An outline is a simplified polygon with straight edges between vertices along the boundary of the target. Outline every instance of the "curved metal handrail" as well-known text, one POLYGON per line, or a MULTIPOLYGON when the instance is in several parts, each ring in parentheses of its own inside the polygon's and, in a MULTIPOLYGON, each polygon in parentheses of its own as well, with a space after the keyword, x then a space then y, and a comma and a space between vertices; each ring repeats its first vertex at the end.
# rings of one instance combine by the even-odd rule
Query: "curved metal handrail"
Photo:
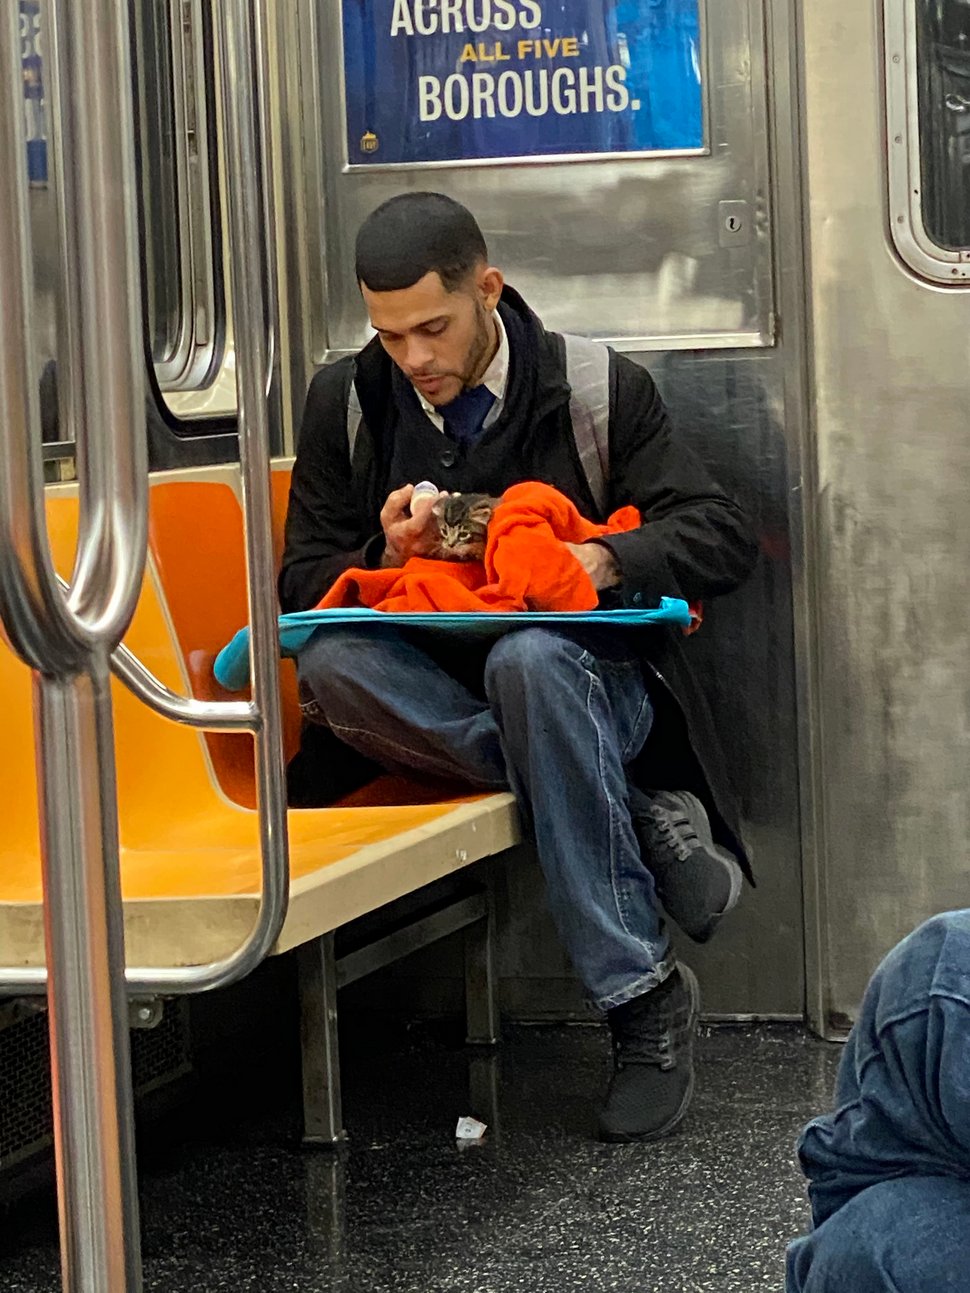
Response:
MULTIPOLYGON (((261 721, 257 709, 251 701, 229 702, 216 702, 204 701, 175 692, 159 680, 130 649, 121 642, 111 654, 109 662, 111 670, 133 695, 156 713, 177 723, 206 731, 253 731, 261 721)), ((67 582, 58 576, 58 584, 66 591, 68 587, 67 582)))
MULTIPOLYGON (((264 146, 260 156, 255 42, 247 0, 224 0, 218 28, 227 148, 228 239, 235 318, 241 476, 245 516, 253 702, 200 702, 165 689, 119 641, 138 600, 146 551, 147 469, 143 437, 133 434, 142 405, 116 345, 104 358, 108 394, 83 390, 88 424, 108 427, 107 445, 78 443, 82 514, 74 581, 66 600, 58 589, 44 532, 38 403, 25 339, 30 337, 29 239, 25 184, 0 185, 0 221, 10 233, 0 239, 0 282, 13 282, 9 307, 0 312, 0 612, 14 647, 31 667, 45 673, 78 671, 92 647, 108 647, 116 673, 154 710, 180 722, 212 730, 250 730, 255 736, 257 801, 262 865, 260 905, 250 937, 230 956, 200 967, 129 967, 125 973, 129 991, 136 994, 198 992, 218 988, 245 976, 273 949, 286 915, 289 880, 285 780, 282 752, 268 432, 265 381, 269 361, 263 271, 264 202, 260 176, 270 173, 264 146), (131 508, 139 514, 133 543, 124 530, 131 508), (97 587, 110 578, 110 595, 97 601, 97 587), (125 412, 114 413, 120 397, 125 412)), ((100 285, 91 271, 80 286, 87 336, 96 337, 92 300, 103 313, 115 307, 124 288, 119 272, 100 285)), ((0 161, 8 175, 19 177, 22 154, 22 113, 7 105, 11 120, 0 132, 0 161)), ((45 968, 0 968, 0 992, 27 994, 47 990, 45 968)), ((0 41, 0 65, 12 65, 14 17, 9 18, 0 41)), ((87 225, 78 235, 78 254, 92 256, 96 241, 87 225)), ((82 204, 97 201, 98 167, 92 163, 82 204)), ((126 354, 132 372, 141 372, 143 359, 136 344, 126 354)), ((131 278, 128 289, 137 295, 137 272, 129 257, 121 257, 131 278)), ((20 94, 19 79, 7 78, 20 94)))
MULTIPOLYGON (((0 618, 15 649, 32 668, 65 671, 76 669, 93 642, 86 625, 69 611, 56 586, 43 518, 43 476, 38 393, 31 350, 34 335, 31 274, 32 259, 27 192, 23 171, 22 81, 12 72, 20 53, 19 23, 15 7, 7 5, 0 19, 0 67, 5 68, 0 106, 0 170, 7 178, 0 187, 0 281, 4 297, 0 315, 0 618)), ((85 524, 80 542, 85 548, 97 538, 85 524)))
POLYGON ((248 701, 228 702, 210 702, 182 695, 172 690, 154 676, 130 650, 121 644, 113 652, 110 661, 112 671, 134 695, 155 712, 175 722, 206 731, 255 731, 260 724, 260 717, 254 704, 248 701))
MULTIPOLYGON (((46 11, 53 75, 55 174, 64 283, 70 416, 77 444, 81 520, 73 576, 65 593, 55 576, 45 522, 39 397, 32 359, 32 261, 27 195, 18 8, 0 4, 0 399, 0 618, 12 646, 34 672, 47 966, 0 968, 0 992, 48 992, 64 1290, 136 1293, 141 1286, 130 1062, 125 994, 115 755, 108 663, 135 611, 147 559, 147 444, 143 435, 144 377, 127 0, 51 0, 46 11)), ((264 250, 252 20, 246 0, 225 0, 219 9, 228 161, 229 235, 237 326, 239 437, 246 527, 253 703, 221 708, 226 724, 254 731, 262 874, 258 914, 250 935, 232 955, 202 967, 128 970, 128 985, 139 993, 200 991, 243 977, 272 949, 285 918, 288 896, 287 826, 278 683, 266 390, 265 306, 261 273, 264 250)), ((150 675, 127 653, 118 660, 128 680, 145 689, 150 675)), ((155 698, 198 719, 198 711, 166 690, 155 698)))

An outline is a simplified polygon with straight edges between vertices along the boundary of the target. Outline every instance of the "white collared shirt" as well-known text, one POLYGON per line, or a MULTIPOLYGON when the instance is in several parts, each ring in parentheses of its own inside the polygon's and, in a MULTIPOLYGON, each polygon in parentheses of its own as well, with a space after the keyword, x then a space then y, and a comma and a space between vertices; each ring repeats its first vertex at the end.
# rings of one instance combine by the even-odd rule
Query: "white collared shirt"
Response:
MULTIPOLYGON (((484 385, 496 398, 485 420, 484 427, 488 427, 494 423, 500 415, 503 407, 508 383, 510 349, 506 329, 497 308, 493 315, 498 331, 499 343, 494 357, 483 375, 480 385, 484 385)), ((422 409, 434 425, 440 432, 444 433, 444 420, 440 411, 425 398, 416 386, 414 389, 422 409)))

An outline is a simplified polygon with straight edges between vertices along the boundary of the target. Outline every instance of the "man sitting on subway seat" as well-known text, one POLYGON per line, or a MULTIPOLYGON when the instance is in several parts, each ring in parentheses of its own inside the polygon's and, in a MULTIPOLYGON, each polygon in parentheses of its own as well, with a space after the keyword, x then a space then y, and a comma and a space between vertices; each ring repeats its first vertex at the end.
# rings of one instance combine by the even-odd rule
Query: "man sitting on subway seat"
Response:
MULTIPOLYGON (((693 1086, 692 1050, 700 1002, 695 976, 673 956, 660 907, 698 941, 705 941, 739 896, 746 860, 722 757, 679 628, 521 628, 487 646, 384 625, 318 630, 298 658, 301 699, 306 717, 385 769, 497 791, 512 787, 534 837, 553 914, 573 963, 595 1005, 606 1011, 614 1045, 614 1072, 598 1125, 606 1141, 647 1140, 670 1133, 686 1113, 693 1086)), ((347 568, 397 567, 432 550, 438 527, 426 508, 409 509, 414 483, 429 479, 443 491, 499 495, 519 481, 553 485, 593 521, 631 503, 647 521, 641 528, 573 548, 605 607, 656 606, 663 595, 698 602, 731 590, 749 574, 757 551, 745 516, 675 435, 650 374, 624 356, 603 353, 603 410, 608 402, 608 460, 599 499, 583 464, 564 340, 547 330, 489 260, 484 237, 470 212, 444 195, 407 192, 370 214, 357 235, 356 274, 376 337, 358 354, 317 372, 309 390, 293 475, 279 588, 284 611, 311 609, 347 568)))

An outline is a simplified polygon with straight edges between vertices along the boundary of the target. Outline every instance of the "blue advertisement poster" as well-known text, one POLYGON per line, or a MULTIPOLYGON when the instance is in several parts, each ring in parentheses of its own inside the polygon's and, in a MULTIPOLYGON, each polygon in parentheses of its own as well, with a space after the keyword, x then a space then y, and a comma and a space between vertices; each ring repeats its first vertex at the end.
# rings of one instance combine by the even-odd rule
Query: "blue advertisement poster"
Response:
POLYGON ((342 0, 348 162, 352 166, 558 156, 700 151, 704 145, 700 0, 342 0))
POLYGON ((30 182, 37 185, 46 184, 48 177, 46 131, 46 107, 44 98, 40 7, 39 0, 19 0, 19 11, 26 133, 28 174, 30 182))

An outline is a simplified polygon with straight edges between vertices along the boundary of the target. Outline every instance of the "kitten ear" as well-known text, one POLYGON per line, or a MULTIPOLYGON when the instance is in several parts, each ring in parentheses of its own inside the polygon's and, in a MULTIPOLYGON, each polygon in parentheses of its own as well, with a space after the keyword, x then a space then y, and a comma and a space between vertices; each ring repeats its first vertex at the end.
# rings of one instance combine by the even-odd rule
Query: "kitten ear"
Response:
POLYGON ((474 522, 485 525, 487 525, 490 520, 494 510, 494 504, 491 499, 485 498, 475 504, 471 509, 469 513, 469 519, 474 522))

